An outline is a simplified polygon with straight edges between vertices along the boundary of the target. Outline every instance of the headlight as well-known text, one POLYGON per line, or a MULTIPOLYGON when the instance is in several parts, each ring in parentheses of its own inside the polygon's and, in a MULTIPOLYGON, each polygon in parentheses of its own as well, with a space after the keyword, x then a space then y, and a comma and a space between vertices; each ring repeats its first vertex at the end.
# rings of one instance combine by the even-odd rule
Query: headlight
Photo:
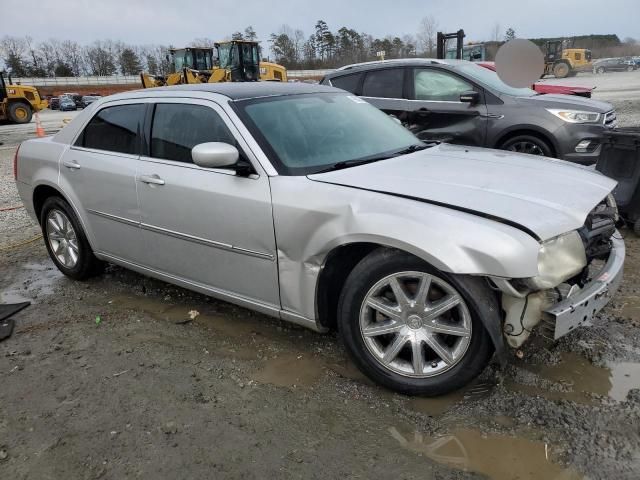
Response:
POLYGON ((547 109, 547 111, 561 119, 567 122, 572 123, 593 123, 597 122, 600 118, 600 113, 582 111, 574 110, 552 109, 547 109))
POLYGON ((525 280, 527 286, 535 290, 541 290, 553 288, 572 277, 578 274, 586 265, 586 258, 585 249, 581 238, 577 231, 572 231, 549 240, 543 243, 539 251, 538 260, 538 276, 525 280))

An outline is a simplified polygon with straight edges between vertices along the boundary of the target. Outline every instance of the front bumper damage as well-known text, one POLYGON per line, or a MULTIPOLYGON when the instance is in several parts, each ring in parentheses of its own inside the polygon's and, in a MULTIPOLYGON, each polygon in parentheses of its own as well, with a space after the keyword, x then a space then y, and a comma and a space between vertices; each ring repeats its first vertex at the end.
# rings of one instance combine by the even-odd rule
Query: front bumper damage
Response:
POLYGON ((624 242, 617 230, 611 238, 611 249, 604 264, 582 288, 576 286, 561 285, 556 288, 523 294, 513 288, 509 289, 509 282, 501 281, 493 281, 503 293, 502 304, 505 315, 503 330, 507 343, 513 348, 518 348, 525 342, 534 328, 542 322, 539 328, 542 335, 552 340, 556 340, 582 325, 589 324, 599 311, 610 301, 622 282, 625 252, 624 242))
POLYGON ((544 309, 543 314, 542 333, 546 336, 555 340, 565 335, 580 326, 590 323, 595 316, 611 299, 619 287, 623 277, 625 250, 624 242, 617 232, 612 238, 612 250, 604 266, 592 281, 569 297, 544 309))

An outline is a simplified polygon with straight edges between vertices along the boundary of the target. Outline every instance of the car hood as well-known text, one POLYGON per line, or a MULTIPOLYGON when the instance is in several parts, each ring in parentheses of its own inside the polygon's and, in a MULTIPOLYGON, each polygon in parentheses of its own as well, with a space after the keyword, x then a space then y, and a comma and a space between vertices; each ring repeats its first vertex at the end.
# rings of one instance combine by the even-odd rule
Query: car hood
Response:
POLYGON ((409 198, 415 200, 441 205, 498 220, 524 230, 542 241, 581 227, 590 211, 612 191, 616 182, 592 170, 559 160, 489 149, 442 144, 419 152, 369 164, 308 176, 311 180, 409 198))
POLYGON ((562 108, 602 113, 609 112, 615 108, 609 103, 573 95, 555 94, 545 94, 528 97, 518 97, 517 101, 522 104, 547 108, 562 108))

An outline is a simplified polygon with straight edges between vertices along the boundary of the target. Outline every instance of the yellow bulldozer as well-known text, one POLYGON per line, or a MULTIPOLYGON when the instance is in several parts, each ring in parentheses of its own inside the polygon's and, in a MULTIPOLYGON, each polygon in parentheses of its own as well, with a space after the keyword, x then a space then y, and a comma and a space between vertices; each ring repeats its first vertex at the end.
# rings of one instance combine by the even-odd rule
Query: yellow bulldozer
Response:
POLYGON ((545 66, 544 75, 552 75, 558 78, 564 78, 570 76, 574 76, 581 71, 590 71, 592 68, 592 55, 590 50, 578 48, 564 48, 565 41, 561 40, 546 41, 545 48, 545 66))
POLYGON ((172 72, 165 76, 153 76, 147 73, 141 73, 141 80, 144 88, 184 84, 230 82, 265 81, 287 81, 286 69, 282 66, 275 63, 260 61, 260 49, 257 42, 238 40, 215 43, 213 48, 207 48, 191 47, 175 49, 170 49, 172 72), (217 54, 214 58, 214 50, 217 54))
POLYGON ((30 86, 24 86, 12 83, 11 77, 4 72, 0 72, 0 121, 7 121, 11 123, 21 124, 30 122, 32 118, 33 112, 40 111, 48 106, 48 102, 40 97, 37 88, 30 86), (7 78, 5 82, 5 74, 7 78))

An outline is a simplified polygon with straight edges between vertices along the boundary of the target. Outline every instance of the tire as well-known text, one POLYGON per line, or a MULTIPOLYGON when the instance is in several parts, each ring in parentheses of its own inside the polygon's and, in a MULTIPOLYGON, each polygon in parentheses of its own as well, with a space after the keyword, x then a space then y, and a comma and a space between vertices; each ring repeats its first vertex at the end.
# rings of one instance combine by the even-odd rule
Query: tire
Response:
MULTIPOLYGON (((414 256, 397 250, 381 248, 372 252, 357 264, 346 280, 338 305, 338 329, 346 349, 356 365, 367 377, 387 388, 408 395, 437 396, 459 389, 479 375, 486 367, 493 353, 493 345, 481 319, 484 315, 483 303, 469 293, 467 279, 441 272, 414 256), (415 300, 415 305, 406 302, 401 314, 393 311, 392 315, 398 315, 395 321, 389 316, 382 322, 383 316, 378 307, 390 313, 389 304, 398 303, 390 282, 397 278, 407 299, 415 300), (437 301, 446 299, 460 301, 439 315, 429 318, 425 313, 425 304, 433 308, 437 301), (421 294, 419 278, 431 280, 425 296, 421 294), (452 335, 431 330, 436 327, 457 331, 452 335), (375 330, 390 326, 396 331, 385 334, 375 330), (443 355, 432 348, 433 343, 450 353, 443 355), (376 308, 370 307, 376 298, 380 299, 376 308), (442 316, 449 316, 449 322, 446 326, 442 316), (430 299, 423 303, 420 298, 430 299)), ((486 286, 486 295, 494 295, 486 286)))
POLYGON ((40 216, 40 224, 48 253, 58 269, 65 275, 76 280, 84 280, 102 272, 104 264, 95 257, 80 223, 73 210, 67 202, 60 197, 55 196, 45 199, 40 216))
POLYGON ((17 124, 23 124, 31 122, 33 112, 30 105, 22 102, 14 102, 9 105, 8 113, 10 121, 17 124))
POLYGON ((605 73, 605 71, 606 71, 604 67, 600 67, 596 69, 596 73, 601 74, 605 73))
POLYGON ((635 68, 631 65, 630 64, 627 68, 627 71, 630 72, 635 70, 635 68))
POLYGON ((559 63, 557 63, 553 68, 553 73, 556 78, 566 78, 569 74, 571 70, 569 65, 563 62, 559 63))
POLYGON ((507 150, 519 153, 526 153, 540 156, 553 157, 553 152, 549 144, 543 139, 533 135, 528 135, 518 135, 510 138, 503 142, 498 148, 503 150, 507 150))

